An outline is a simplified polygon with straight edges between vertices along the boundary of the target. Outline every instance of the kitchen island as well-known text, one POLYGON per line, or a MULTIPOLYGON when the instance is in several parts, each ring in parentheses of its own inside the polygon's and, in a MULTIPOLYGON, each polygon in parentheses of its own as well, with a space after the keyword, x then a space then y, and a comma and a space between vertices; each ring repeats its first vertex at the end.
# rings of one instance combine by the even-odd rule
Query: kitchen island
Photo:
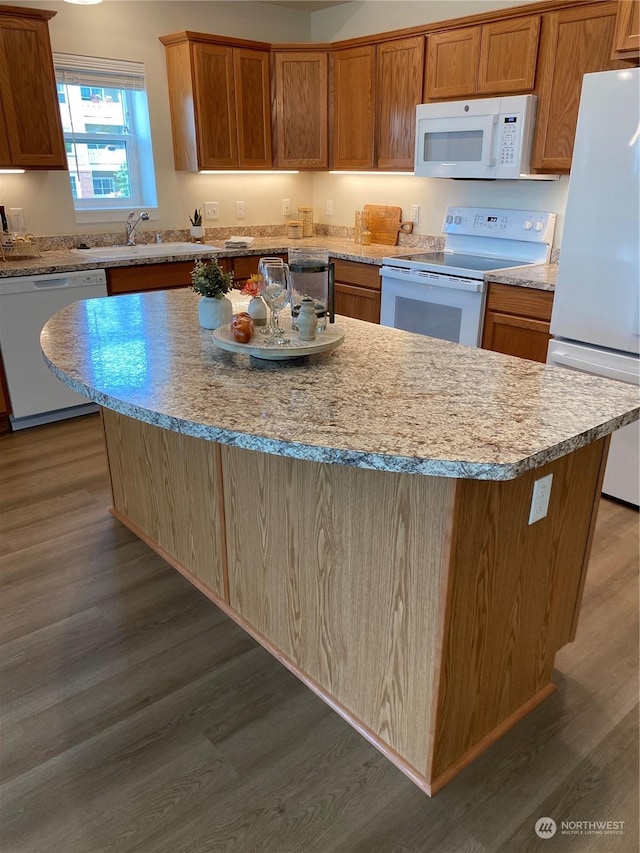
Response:
POLYGON ((51 318, 40 340, 50 368, 66 383, 102 406, 115 516, 155 549, 364 735, 428 794, 437 790, 555 689, 551 678, 556 651, 574 638, 610 432, 639 418, 636 388, 340 317, 346 342, 334 352, 291 362, 260 362, 220 350, 197 324, 197 297, 188 291, 163 291, 78 302, 51 318), (553 473, 548 513, 540 521, 528 524, 534 481, 553 473))

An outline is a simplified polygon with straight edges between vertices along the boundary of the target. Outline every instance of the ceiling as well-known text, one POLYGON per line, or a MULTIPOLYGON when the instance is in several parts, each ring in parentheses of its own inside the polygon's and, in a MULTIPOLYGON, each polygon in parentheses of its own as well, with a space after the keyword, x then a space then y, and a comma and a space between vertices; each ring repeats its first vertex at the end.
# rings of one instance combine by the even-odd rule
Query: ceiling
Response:
POLYGON ((343 5, 350 0, 260 0, 268 5, 275 5, 288 8, 310 12, 314 12, 338 5, 343 5))

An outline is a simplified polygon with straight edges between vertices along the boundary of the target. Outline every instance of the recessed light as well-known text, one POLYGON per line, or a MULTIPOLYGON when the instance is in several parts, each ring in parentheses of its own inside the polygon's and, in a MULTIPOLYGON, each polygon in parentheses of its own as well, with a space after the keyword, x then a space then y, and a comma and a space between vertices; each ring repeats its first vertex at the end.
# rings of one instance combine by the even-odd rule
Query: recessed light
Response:
POLYGON ((94 5, 102 2, 102 0, 64 0, 64 2, 80 5, 94 5))

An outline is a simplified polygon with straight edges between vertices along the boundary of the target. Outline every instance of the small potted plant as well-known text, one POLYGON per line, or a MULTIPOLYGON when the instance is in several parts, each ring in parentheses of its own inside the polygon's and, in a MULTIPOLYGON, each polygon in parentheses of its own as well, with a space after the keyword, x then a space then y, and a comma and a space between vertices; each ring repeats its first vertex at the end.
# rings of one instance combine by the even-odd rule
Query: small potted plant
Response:
POLYGON ((231 290, 233 279, 233 274, 224 272, 220 267, 216 259, 207 262, 197 261, 191 273, 192 289, 202 297, 198 304, 199 321, 201 326, 206 329, 215 329, 230 322, 233 314, 232 302, 224 295, 231 290))
POLYGON ((195 240, 202 240, 204 237, 204 228, 202 224, 202 211, 196 208, 194 211, 194 215, 189 217, 191 223, 190 232, 191 237, 195 240))

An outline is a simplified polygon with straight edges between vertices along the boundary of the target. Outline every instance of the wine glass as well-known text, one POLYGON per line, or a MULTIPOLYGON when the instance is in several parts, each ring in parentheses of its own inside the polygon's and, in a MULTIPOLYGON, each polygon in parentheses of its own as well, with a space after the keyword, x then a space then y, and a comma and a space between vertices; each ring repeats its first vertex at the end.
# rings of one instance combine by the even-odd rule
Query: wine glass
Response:
MULTIPOLYGON (((260 258, 258 265, 258 275, 260 280, 259 285, 259 294, 264 298, 264 292, 266 273, 267 268, 271 265, 282 267, 284 263, 283 259, 278 257, 267 257, 269 256, 260 258)), ((260 334, 265 336, 272 337, 274 334, 274 330, 272 326, 272 315, 270 312, 269 320, 265 328, 260 330, 260 334)))
POLYGON ((279 314, 289 301, 290 294, 288 266, 283 263, 282 265, 270 264, 265 266, 263 290, 261 294, 271 313, 271 320, 270 325, 271 333, 268 339, 269 345, 281 345, 288 344, 289 340, 284 337, 284 330, 279 325, 279 314))

